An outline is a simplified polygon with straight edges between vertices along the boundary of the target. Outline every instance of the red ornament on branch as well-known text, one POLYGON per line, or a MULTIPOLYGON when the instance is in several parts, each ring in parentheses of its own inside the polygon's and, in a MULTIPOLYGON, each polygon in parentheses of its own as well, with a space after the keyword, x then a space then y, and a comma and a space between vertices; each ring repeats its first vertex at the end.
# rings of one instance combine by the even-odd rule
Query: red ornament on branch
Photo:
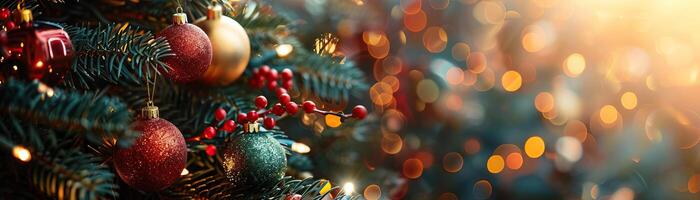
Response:
POLYGON ((196 26, 187 22, 187 17, 185 13, 177 13, 173 15, 173 24, 161 31, 158 35, 160 37, 165 37, 169 43, 173 52, 176 55, 167 57, 163 60, 170 69, 165 74, 168 78, 178 83, 187 83, 201 78, 207 70, 212 61, 212 45, 207 35, 203 30, 196 26))
MULTIPOLYGON (((1 71, 0 80, 6 79, 12 77, 28 80, 32 80, 37 79, 50 86, 56 85, 63 81, 65 75, 70 69, 74 53, 72 44, 68 34, 58 25, 46 22, 40 22, 34 23, 32 13, 28 8, 21 11, 21 27, 6 32, 2 38, 3 59, 0 62, 4 66, 1 71)), ((7 23, 5 25, 9 30, 14 25, 13 21, 11 25, 7 23)), ((0 10, 0 15, 4 12, 0 10)))

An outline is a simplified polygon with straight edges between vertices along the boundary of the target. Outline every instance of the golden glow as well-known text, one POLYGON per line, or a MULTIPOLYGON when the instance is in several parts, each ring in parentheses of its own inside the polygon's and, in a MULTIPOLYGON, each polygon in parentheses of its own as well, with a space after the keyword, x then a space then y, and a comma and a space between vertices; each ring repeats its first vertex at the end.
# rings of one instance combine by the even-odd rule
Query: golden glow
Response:
POLYGON ((279 44, 275 49, 276 52, 278 56, 279 57, 283 58, 288 56, 293 50, 293 46, 290 44, 279 44))
POLYGON ((500 172, 504 169, 505 163, 505 162, 502 156, 498 155, 493 155, 488 159, 487 164, 487 169, 490 173, 494 173, 495 174, 500 172))
POLYGON ((611 124, 617 121, 618 117, 618 113, 616 108, 614 106, 610 105, 604 105, 600 110, 599 115, 602 122, 606 124, 611 124))
POLYGON ((630 110, 634 109, 637 105, 637 97, 635 93, 631 92, 625 92, 621 97, 621 103, 622 105, 625 109, 630 110))
POLYGON ((416 87, 416 91, 418 98, 424 102, 430 103, 434 102, 438 99, 440 92, 438 86, 433 80, 429 79, 425 79, 418 82, 418 83, 416 87))
POLYGON ((403 140, 402 139, 398 134, 392 133, 386 133, 385 135, 384 133, 381 142, 381 147, 384 152, 388 154, 396 154, 400 152, 402 148, 403 144, 403 140))
POLYGON ((526 155, 531 158, 538 158, 544 154, 546 147, 544 141, 541 137, 537 136, 533 136, 529 138, 528 138, 525 143, 524 148, 526 155))
POLYGON ((365 199, 370 200, 379 200, 381 196, 381 189, 378 185, 374 184, 370 185, 368 185, 365 189, 363 193, 365 199))
POLYGON ((44 66, 44 62, 40 60, 36 62, 35 65, 36 68, 42 68, 44 66))
POLYGON ((528 32, 523 36, 522 41, 522 45, 524 49, 528 52, 532 52, 531 53, 540 51, 541 50, 545 47, 545 39, 543 35, 539 33, 535 32, 528 32))
POLYGON ((311 150, 309 146, 303 143, 295 142, 291 145, 291 150, 295 152, 303 154, 306 153, 310 152, 310 150, 311 150))
POLYGON ((573 78, 578 76, 584 71, 586 67, 586 63, 585 59, 581 54, 575 53, 570 55, 566 58, 566 59, 564 63, 564 73, 568 76, 573 78))
POLYGON ((480 23, 485 24, 501 24, 505 18, 506 14, 506 9, 502 2, 498 1, 481 1, 475 5, 473 9, 473 15, 480 23))
POLYGON ((509 92, 514 92, 518 90, 521 87, 522 83, 522 78, 520 74, 516 71, 508 71, 503 74, 503 75, 501 79, 501 83, 504 89, 509 92))
POLYGON ((352 195, 353 191, 354 193, 355 188, 354 184, 352 182, 348 182, 343 185, 343 192, 347 195, 352 195))
POLYGON ((569 136, 576 138, 581 142, 583 142, 587 139, 588 131, 586 126, 583 122, 576 120, 570 120, 566 125, 564 129, 564 135, 569 136))
POLYGON ((185 167, 181 173, 181 176, 188 175, 189 173, 189 172, 185 167))
POLYGON ((325 121, 326 125, 332 128, 334 128, 338 127, 342 124, 341 119, 341 117, 337 115, 333 114, 326 114, 325 117, 325 121))
POLYGON ((14 157, 24 162, 28 162, 30 161, 32 157, 30 151, 24 147, 19 145, 14 147, 13 146, 12 152, 14 157))

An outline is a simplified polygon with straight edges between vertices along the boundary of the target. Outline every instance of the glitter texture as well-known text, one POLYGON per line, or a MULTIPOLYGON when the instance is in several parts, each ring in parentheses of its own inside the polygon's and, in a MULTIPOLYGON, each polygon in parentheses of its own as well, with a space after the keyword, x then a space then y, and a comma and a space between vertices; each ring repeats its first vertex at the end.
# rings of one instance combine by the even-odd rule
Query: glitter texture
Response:
POLYGON ((286 158, 284 149, 277 141, 268 134, 262 133, 257 133, 253 134, 244 134, 233 139, 225 148, 223 165, 227 176, 236 188, 247 187, 251 186, 258 187, 263 187, 271 184, 275 184, 284 176, 286 168, 286 158))
POLYGON ((177 180, 185 166, 187 161, 187 147, 183 136, 176 126, 164 119, 156 118, 157 119, 139 120, 132 124, 132 129, 142 133, 136 140, 132 146, 127 149, 117 149, 114 155, 114 166, 118 174, 124 182, 132 187, 140 190, 149 192, 161 190, 167 187, 177 180))
POLYGON ((179 25, 175 24, 168 27, 160 32, 159 36, 167 39, 175 56, 166 57, 164 61, 171 69, 165 73, 168 78, 178 83, 187 83, 201 78, 208 68, 212 60, 212 45, 206 33, 201 29, 194 25, 188 23, 179 25))

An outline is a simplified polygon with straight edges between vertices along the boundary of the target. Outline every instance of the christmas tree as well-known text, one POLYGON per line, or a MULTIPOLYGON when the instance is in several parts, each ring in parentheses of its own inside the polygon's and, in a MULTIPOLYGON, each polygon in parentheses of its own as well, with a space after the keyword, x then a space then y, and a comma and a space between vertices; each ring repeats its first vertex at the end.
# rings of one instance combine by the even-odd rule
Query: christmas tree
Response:
POLYGON ((2 22, 2 50, 0 84, 0 141, 4 154, 1 167, 0 197, 10 199, 139 199, 154 198, 177 199, 295 199, 348 198, 353 196, 352 183, 341 189, 335 181, 315 177, 309 172, 314 166, 308 156, 310 139, 303 143, 295 140, 310 136, 292 138, 287 132, 313 132, 311 127, 300 126, 302 120, 321 119, 322 128, 341 130, 353 127, 368 114, 364 106, 348 104, 367 88, 364 76, 351 60, 336 51, 337 37, 330 33, 317 35, 314 43, 306 44, 296 38, 294 23, 274 12, 269 5, 254 1, 244 2, 191 0, 171 1, 13 1, 1 1, 0 18, 2 22))

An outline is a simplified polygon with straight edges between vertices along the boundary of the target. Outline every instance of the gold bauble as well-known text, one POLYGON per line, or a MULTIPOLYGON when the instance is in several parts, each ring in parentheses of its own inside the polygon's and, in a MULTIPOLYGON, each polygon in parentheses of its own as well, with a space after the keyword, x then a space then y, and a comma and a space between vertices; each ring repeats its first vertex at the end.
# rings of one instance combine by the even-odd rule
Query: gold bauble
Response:
POLYGON ((208 36, 211 42, 213 55, 212 62, 200 81, 208 85, 222 86, 227 85, 238 79, 244 71, 249 61, 251 50, 249 38, 244 28, 236 21, 226 16, 222 16, 222 8, 218 5, 209 6, 207 16, 196 21, 194 24, 202 29, 208 36))

